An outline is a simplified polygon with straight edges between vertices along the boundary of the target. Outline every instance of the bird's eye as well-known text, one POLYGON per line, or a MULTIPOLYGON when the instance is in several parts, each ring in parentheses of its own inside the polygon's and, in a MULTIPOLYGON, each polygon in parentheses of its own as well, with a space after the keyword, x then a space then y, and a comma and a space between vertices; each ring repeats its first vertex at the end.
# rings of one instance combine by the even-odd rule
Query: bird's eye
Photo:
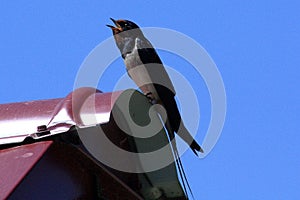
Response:
POLYGON ((125 23, 124 26, 127 26, 129 24, 125 23))

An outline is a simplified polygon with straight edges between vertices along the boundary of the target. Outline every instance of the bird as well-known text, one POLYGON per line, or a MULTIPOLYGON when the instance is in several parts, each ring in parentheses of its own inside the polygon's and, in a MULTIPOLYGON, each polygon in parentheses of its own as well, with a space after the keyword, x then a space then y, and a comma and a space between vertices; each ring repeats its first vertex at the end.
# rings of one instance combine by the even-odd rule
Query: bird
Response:
POLYGON ((114 25, 107 25, 112 31, 116 45, 120 52, 125 64, 128 75, 136 84, 148 99, 154 104, 159 104, 165 109, 166 117, 166 128, 169 135, 170 141, 173 141, 176 132, 187 144, 197 157, 199 153, 205 153, 201 147, 194 139, 184 124, 175 99, 176 92, 169 76, 159 56, 151 43, 144 35, 138 25, 131 21, 123 19, 116 20, 112 18, 110 18, 114 25))

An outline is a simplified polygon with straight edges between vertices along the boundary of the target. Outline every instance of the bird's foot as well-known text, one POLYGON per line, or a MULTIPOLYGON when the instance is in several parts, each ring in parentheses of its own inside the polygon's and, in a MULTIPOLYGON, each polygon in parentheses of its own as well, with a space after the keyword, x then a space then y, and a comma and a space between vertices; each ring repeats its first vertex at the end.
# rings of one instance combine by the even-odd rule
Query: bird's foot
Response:
POLYGON ((149 92, 145 94, 145 95, 149 101, 150 103, 155 104, 157 103, 155 99, 153 97, 152 92, 149 92))

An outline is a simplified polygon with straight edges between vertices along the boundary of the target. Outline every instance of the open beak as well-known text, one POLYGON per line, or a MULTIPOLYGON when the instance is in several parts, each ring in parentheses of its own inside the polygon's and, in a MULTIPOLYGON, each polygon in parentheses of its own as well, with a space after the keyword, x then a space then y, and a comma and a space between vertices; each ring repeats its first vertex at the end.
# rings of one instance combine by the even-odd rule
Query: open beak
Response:
POLYGON ((112 18, 109 19, 115 24, 113 25, 117 26, 115 27, 111 25, 105 25, 112 29, 120 29, 121 28, 119 24, 118 25, 117 21, 112 18))

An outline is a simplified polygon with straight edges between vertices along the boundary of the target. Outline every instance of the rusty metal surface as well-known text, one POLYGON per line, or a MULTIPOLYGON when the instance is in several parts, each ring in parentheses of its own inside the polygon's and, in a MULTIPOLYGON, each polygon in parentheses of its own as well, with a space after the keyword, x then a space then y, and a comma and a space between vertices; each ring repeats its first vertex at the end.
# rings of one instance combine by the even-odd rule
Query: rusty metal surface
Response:
POLYGON ((44 153, 50 146, 52 143, 52 141, 43 141, 45 142, 40 142, 32 144, 24 145, 12 148, 0 150, 0 199, 6 199, 7 197, 14 189, 38 161, 44 153))
POLYGON ((21 142, 27 137, 37 139, 60 133, 67 132, 73 126, 85 127, 108 122, 111 108, 113 103, 121 92, 108 93, 104 93, 94 88, 87 88, 80 88, 72 92, 64 98, 35 101, 15 103, 5 104, 0 104, 0 145, 5 144, 21 142), (88 116, 96 116, 95 120, 89 120, 88 116))

